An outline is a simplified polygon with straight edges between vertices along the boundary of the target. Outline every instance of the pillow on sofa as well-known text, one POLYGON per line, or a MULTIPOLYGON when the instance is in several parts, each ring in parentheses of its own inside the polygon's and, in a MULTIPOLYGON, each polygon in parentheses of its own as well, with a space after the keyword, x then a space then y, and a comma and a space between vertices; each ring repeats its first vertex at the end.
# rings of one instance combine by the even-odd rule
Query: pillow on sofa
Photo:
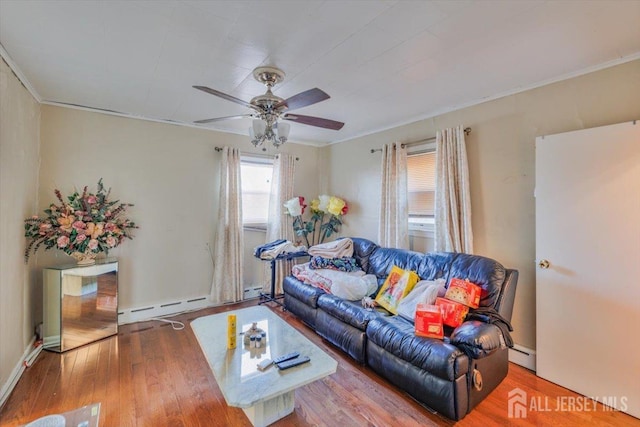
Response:
POLYGON ((433 305, 441 289, 444 290, 445 283, 444 279, 438 279, 434 281, 420 280, 415 286, 412 291, 401 300, 397 308, 398 315, 414 323, 417 304, 422 303, 433 305))
POLYGON ((394 265, 377 295, 375 300, 378 304, 393 314, 397 314, 397 307, 400 302, 413 288, 419 279, 418 275, 413 271, 406 271, 394 265))

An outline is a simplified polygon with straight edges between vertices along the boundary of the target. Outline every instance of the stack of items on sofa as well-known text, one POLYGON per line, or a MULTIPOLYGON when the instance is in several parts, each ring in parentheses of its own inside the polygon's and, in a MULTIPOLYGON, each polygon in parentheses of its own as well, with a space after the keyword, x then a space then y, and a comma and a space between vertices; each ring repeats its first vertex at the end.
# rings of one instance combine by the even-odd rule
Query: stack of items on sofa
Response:
POLYGON ((331 242, 344 251, 340 253, 325 252, 314 265, 332 268, 312 268, 310 263, 295 269, 284 281, 285 306, 324 338, 408 393, 418 401, 452 419, 461 419, 491 392, 508 373, 509 321, 512 311, 518 272, 504 268, 499 262, 485 257, 456 253, 421 253, 399 249, 383 248, 366 239, 352 238, 331 242), (455 289, 462 285, 466 290, 471 282, 479 288, 478 309, 470 308, 463 323, 456 327, 446 325, 452 317, 442 316, 445 322, 442 338, 432 338, 416 335, 414 321, 422 306, 417 304, 456 306, 464 296, 467 304, 476 302, 476 296, 455 289), (372 309, 363 306, 361 294, 374 298, 379 306, 372 309), (340 271, 340 265, 348 265, 349 271, 340 271), (325 270, 338 271, 338 275, 327 274, 325 270), (342 277, 352 277, 344 284, 342 277), (366 284, 356 285, 357 280, 366 284), (354 262, 358 269, 352 269, 354 262))
POLYGON ((377 290, 378 286, 376 275, 367 274, 362 270, 353 256, 353 241, 349 239, 341 239, 336 241, 313 246, 309 249, 308 253, 311 258, 309 262, 293 266, 292 274, 301 281, 329 293, 346 300, 359 300, 377 290))

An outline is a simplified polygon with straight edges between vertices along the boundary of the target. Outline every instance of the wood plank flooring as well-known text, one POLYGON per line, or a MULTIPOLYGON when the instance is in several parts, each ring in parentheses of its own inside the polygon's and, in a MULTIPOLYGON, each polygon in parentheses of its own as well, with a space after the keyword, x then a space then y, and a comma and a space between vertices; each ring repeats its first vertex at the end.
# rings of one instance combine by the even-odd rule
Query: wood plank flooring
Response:
MULTIPOLYGON (((94 402, 101 402, 100 427, 148 426, 152 427, 175 426, 251 426, 241 409, 227 406, 189 325, 194 318, 253 305, 255 300, 236 305, 206 309, 176 316, 172 319, 185 322, 185 330, 174 331, 169 324, 153 321, 121 326, 118 335, 60 354, 43 351, 33 366, 27 369, 0 412, 0 426, 19 426, 44 415, 69 411, 94 402)), ((323 340, 293 315, 278 308, 273 310, 339 362, 336 374, 297 389, 295 412, 274 424, 279 427, 328 426, 448 426, 456 423, 426 409, 366 367, 360 366, 342 352, 323 340)), ((511 363, 508 376, 495 391, 457 425, 464 426, 544 425, 563 426, 640 426, 640 420, 599 405, 589 411, 553 411, 557 397, 579 397, 575 393, 536 377, 534 373, 511 363), (525 419, 508 418, 507 395, 516 386, 548 405, 549 411, 529 411, 525 419)))

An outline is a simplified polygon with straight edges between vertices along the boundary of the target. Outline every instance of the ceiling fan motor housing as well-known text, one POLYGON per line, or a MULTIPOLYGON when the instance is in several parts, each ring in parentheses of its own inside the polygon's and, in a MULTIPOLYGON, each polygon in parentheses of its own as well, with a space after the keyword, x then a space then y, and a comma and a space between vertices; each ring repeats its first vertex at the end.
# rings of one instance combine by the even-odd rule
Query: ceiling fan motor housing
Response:
POLYGON ((275 67, 264 66, 254 69, 253 74, 254 78, 258 81, 264 84, 269 88, 282 81, 285 77, 285 73, 281 70, 275 67))

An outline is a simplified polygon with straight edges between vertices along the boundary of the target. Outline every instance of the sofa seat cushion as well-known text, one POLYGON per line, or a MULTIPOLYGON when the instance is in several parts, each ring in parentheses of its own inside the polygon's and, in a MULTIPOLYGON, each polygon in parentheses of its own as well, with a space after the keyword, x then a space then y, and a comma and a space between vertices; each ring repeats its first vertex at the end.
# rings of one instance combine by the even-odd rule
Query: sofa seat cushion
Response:
POLYGON ((382 315, 381 312, 368 310, 363 307, 360 301, 348 301, 331 294, 323 294, 318 299, 318 306, 321 310, 345 323, 346 323, 364 332, 369 321, 382 315))
POLYGON ((408 321, 398 316, 384 317, 380 316, 369 321, 366 331, 369 340, 399 358, 442 379, 453 380, 467 373, 469 364, 467 356, 455 346, 436 339, 417 337, 414 333, 414 325, 408 321))
POLYGON ((286 276, 283 281, 283 289, 285 294, 288 294, 310 307, 314 309, 318 307, 317 301, 320 296, 326 294, 323 290, 304 283, 293 276, 286 276))

